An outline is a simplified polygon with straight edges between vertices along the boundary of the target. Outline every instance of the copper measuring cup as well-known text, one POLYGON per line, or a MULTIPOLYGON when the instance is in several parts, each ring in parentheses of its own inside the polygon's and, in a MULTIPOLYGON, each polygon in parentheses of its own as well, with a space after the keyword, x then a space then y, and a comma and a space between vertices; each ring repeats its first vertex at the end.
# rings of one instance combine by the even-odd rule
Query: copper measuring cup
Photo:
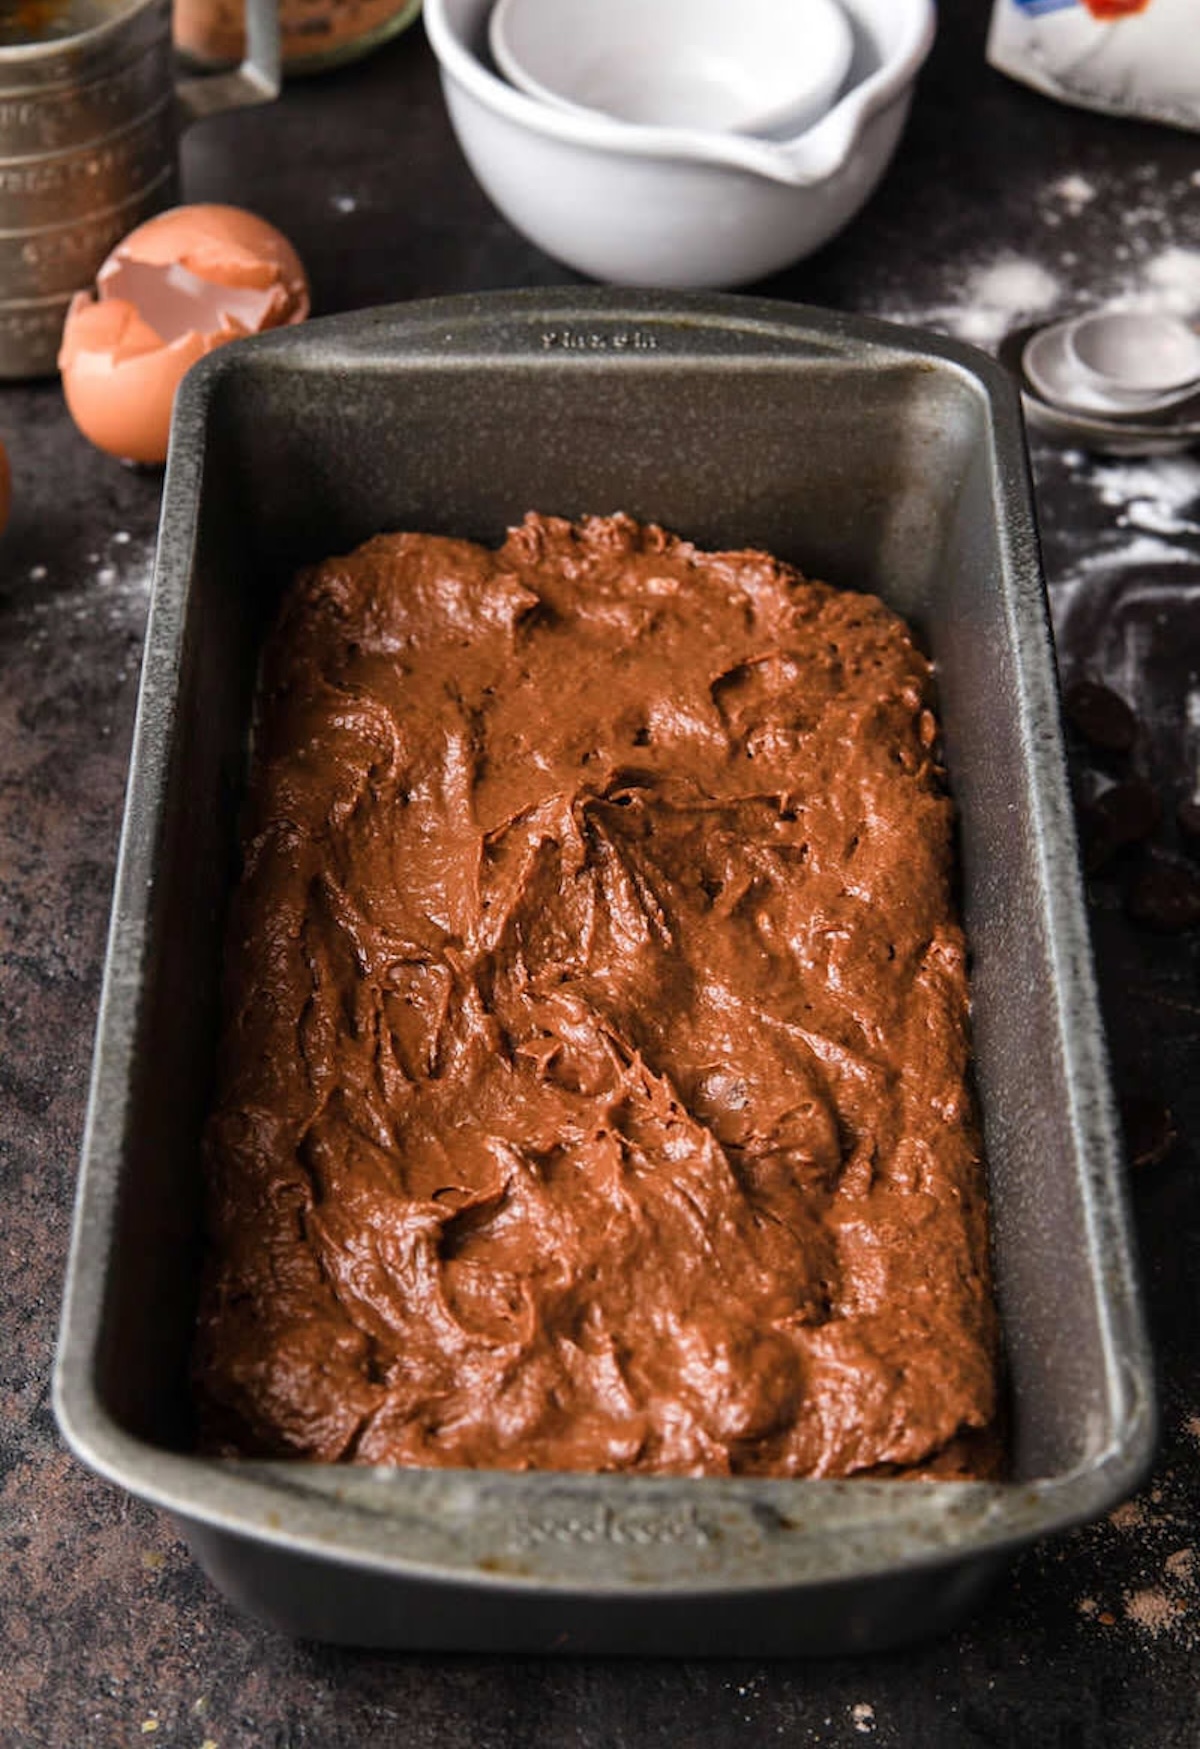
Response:
POLYGON ((247 54, 241 65, 230 71, 176 80, 171 33, 171 0, 10 0, 0 11, 0 378, 21 378, 53 372, 65 314, 73 293, 89 284, 110 249, 135 225, 177 199, 179 135, 188 122, 224 109, 272 100, 279 91, 279 30, 276 0, 247 0, 247 54))

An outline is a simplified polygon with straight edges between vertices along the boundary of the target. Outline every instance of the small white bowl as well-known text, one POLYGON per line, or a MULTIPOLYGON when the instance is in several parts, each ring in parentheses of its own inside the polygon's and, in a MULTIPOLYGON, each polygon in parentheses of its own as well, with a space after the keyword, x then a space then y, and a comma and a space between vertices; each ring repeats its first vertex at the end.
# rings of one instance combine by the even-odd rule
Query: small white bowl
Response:
POLYGON ((849 70, 855 46, 849 21, 835 0, 659 0, 494 0, 487 37, 496 65, 512 83, 541 101, 566 107, 591 109, 635 124, 763 134, 800 133, 829 109, 849 70))
POLYGON ((706 130, 647 127, 540 102, 502 80, 488 65, 486 39, 491 0, 425 0, 423 18, 439 67, 450 117, 468 162, 485 191, 509 222, 548 254, 586 275, 615 283, 663 287, 721 288, 752 282, 808 255, 841 230, 866 202, 892 157, 907 118, 915 77, 932 44, 935 28, 934 0, 844 0, 856 43, 844 94, 815 125, 791 139, 776 141, 706 130))

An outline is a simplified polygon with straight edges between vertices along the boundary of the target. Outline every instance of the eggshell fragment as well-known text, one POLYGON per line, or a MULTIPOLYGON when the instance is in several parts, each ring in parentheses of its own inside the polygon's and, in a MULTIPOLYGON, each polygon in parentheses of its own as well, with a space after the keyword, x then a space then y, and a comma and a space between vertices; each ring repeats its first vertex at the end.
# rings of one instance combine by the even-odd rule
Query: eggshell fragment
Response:
POLYGON ((293 248, 282 234, 255 215, 237 208, 209 204, 175 208, 148 221, 119 243, 98 271, 95 293, 79 292, 69 305, 58 362, 68 408, 79 429, 98 447, 122 459, 158 464, 166 458, 172 405, 179 381, 196 360, 232 339, 304 320, 311 308, 306 274, 293 248))

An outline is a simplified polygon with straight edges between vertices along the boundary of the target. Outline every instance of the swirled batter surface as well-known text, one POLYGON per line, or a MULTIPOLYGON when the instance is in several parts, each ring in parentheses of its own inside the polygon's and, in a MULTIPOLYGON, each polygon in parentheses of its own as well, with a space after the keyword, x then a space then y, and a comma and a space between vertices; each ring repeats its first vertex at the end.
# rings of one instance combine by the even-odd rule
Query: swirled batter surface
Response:
POLYGON ((978 1138, 969 1097, 965 947, 952 902, 951 809, 936 759, 929 667, 900 621, 876 599, 811 582, 759 551, 711 553, 622 516, 568 522, 530 514, 498 550, 413 533, 382 537, 299 578, 268 650, 241 884, 231 930, 222 1082, 208 1137, 212 1245, 196 1351, 203 1433, 209 1449, 417 1465, 840 1476, 862 1471, 965 1474, 974 1435, 995 1417, 995 1337, 978 1138))

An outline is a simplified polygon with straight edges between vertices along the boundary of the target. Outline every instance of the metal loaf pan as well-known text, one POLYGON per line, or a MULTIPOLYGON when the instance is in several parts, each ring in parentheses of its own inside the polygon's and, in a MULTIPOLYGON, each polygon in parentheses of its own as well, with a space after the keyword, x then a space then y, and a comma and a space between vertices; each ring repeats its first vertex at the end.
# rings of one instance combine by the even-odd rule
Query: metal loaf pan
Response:
POLYGON ((1001 369, 969 348, 875 322, 744 298, 565 290, 446 299, 317 322, 218 351, 187 378, 176 410, 55 1387, 59 1422, 74 1451, 96 1470, 175 1516, 205 1568, 237 1603, 294 1634, 393 1647, 766 1654, 876 1647, 951 1625, 1022 1544, 1111 1507, 1147 1465, 1154 1431, 1150 1371, 1131 1264, 1117 1135, 1090 964, 1057 710, 1055 676, 1017 397, 1001 369), (727 1480, 380 1470, 201 1459, 190 1452, 187 1364, 201 1228, 198 1138, 211 1086, 219 965, 258 647, 279 592, 296 567, 395 526, 495 540, 530 507, 568 515, 622 509, 713 546, 759 544, 834 582, 876 590, 913 621, 937 662, 947 761, 960 816, 965 917, 972 950, 977 1075, 991 1175, 995 1257, 1011 1399, 1012 1479, 1000 1484, 727 1480))

